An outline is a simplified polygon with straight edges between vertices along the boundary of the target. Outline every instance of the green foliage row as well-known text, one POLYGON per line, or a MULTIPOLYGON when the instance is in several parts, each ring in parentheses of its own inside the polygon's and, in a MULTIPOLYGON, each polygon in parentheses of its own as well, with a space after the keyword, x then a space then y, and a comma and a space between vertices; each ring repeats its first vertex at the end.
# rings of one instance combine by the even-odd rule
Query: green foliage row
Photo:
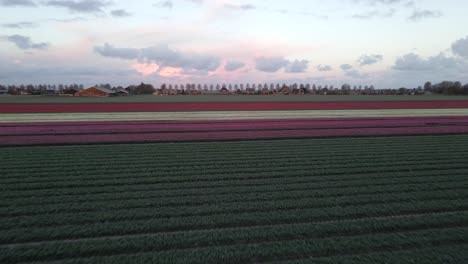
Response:
POLYGON ((468 141, 468 135, 456 135, 446 136, 440 135, 438 136, 398 137, 381 137, 375 138, 371 137, 353 138, 317 139, 286 140, 235 142, 185 143, 179 144, 169 143, 147 144, 90 145, 70 146, 23 147, 19 148, 14 147, 2 148, 0 156, 4 161, 13 162, 18 159, 35 160, 44 155, 51 158, 80 158, 85 154, 91 158, 100 158, 107 152, 119 156, 132 157, 136 152, 143 154, 141 156, 152 155, 156 158, 174 155, 218 155, 222 153, 228 154, 240 151, 257 151, 261 150, 268 151, 290 151, 294 152, 302 149, 314 150, 319 153, 328 149, 332 149, 339 148, 339 151, 346 150, 354 150, 358 151, 364 147, 369 150, 377 150, 381 148, 407 150, 409 146, 415 147, 420 145, 435 147, 459 146, 461 142, 468 141), (52 154, 50 149, 54 149, 52 154))
MULTIPOLYGON (((147 234, 109 238, 105 238, 50 242, 43 244, 18 245, 8 250, 0 246, 0 262, 22 262, 34 260, 38 261, 53 260, 60 260, 68 258, 102 256, 114 254, 130 254, 140 252, 174 251, 178 249, 195 252, 200 249, 223 246, 244 244, 248 244, 254 247, 258 245, 279 241, 283 242, 314 238, 319 242, 322 238, 339 239, 339 236, 358 237, 368 234, 396 232, 402 232, 407 231, 428 229, 464 226, 468 218, 468 212, 451 212, 447 213, 391 217, 378 219, 366 218, 354 220, 347 220, 336 222, 305 222, 247 227, 193 231, 186 233, 182 232, 147 234)), ((465 229, 459 229, 460 234, 467 234, 465 229)), ((461 237, 457 234, 452 239, 461 237)), ((447 229, 451 232, 457 229, 447 229)))
MULTIPOLYGON (((22 216, 3 218, 2 229, 26 228, 73 225, 81 225, 98 223, 165 218, 219 215, 224 214, 256 212, 313 208, 327 208, 389 203, 415 201, 424 201, 458 199, 468 199, 468 194, 462 189, 450 189, 441 191, 437 190, 422 191, 403 193, 361 194, 352 196, 330 197, 312 197, 302 194, 283 197, 268 197, 256 200, 228 201, 211 201, 200 204, 165 204, 155 200, 151 201, 131 202, 122 201, 101 205, 97 204, 90 208, 57 208, 55 211, 51 210, 47 213, 43 212, 21 212, 22 216), (52 212, 54 217, 49 217, 52 212)), ((18 212, 7 212, 11 215, 18 215, 18 212)), ((456 184, 450 184, 450 188, 456 188, 456 184)), ((175 198, 173 202, 179 202, 175 198)))
MULTIPOLYGON (((166 170, 181 169, 181 160, 185 160, 183 168, 190 167, 195 169, 200 168, 212 168, 224 166, 248 166, 253 160, 257 164, 270 163, 264 165, 283 163, 288 163, 307 164, 310 166, 315 166, 332 163, 338 160, 343 162, 364 163, 371 159, 377 162, 421 160, 430 160, 436 158, 448 159, 466 155, 467 151, 463 146, 458 145, 448 149, 447 146, 440 148, 414 148, 404 151, 392 149, 379 149, 379 152, 367 149, 363 150, 347 151, 328 150, 316 155, 312 155, 306 150, 302 151, 298 150, 292 153, 285 152, 277 153, 270 153, 271 156, 259 156, 257 152, 251 152, 247 151, 234 154, 226 155, 221 154, 211 157, 200 157, 194 158, 193 155, 187 157, 179 156, 175 157, 169 156, 157 159, 151 156, 146 156, 142 157, 138 156, 117 158, 112 156, 111 160, 103 164, 102 159, 91 159, 83 154, 83 158, 77 159, 75 163, 70 164, 70 162, 65 160, 55 161, 48 166, 44 166, 43 162, 29 163, 21 165, 11 164, 3 167, 2 178, 22 177, 26 174, 34 170, 36 178, 58 172, 68 175, 77 170, 84 170, 88 171, 99 170, 101 167, 106 166, 113 171, 130 168, 142 170, 149 168, 158 168, 166 170), (332 160, 330 156, 334 157, 332 160)), ((111 153, 102 153, 101 156, 111 156, 111 153)))
POLYGON ((182 182, 162 183, 153 188, 136 192, 129 190, 123 190, 116 192, 93 193, 70 195, 56 195, 1 199, 0 206, 19 207, 19 206, 36 205, 46 206, 52 204, 94 202, 114 200, 122 200, 166 198, 171 199, 185 197, 195 197, 199 199, 206 196, 233 194, 238 194, 242 195, 254 193, 277 192, 281 190, 302 190, 317 191, 309 189, 317 183, 328 182, 333 185, 332 188, 319 188, 319 190, 344 189, 354 188, 359 191, 362 186, 368 186, 367 181, 387 179, 387 185, 380 182, 379 187, 408 185, 407 181, 399 184, 399 180, 412 180, 421 183, 428 183, 428 180, 447 181, 451 181, 458 176, 464 175, 468 175, 468 168, 464 169, 459 169, 449 168, 446 170, 426 170, 406 172, 408 171, 377 173, 339 174, 335 175, 317 176, 310 177, 307 172, 282 174, 284 173, 261 173, 257 175, 249 175, 249 178, 239 178, 242 174, 235 175, 231 178, 218 181, 212 181, 200 182, 194 181, 182 182), (367 180, 362 184, 363 180, 367 180), (351 187, 348 183, 352 183, 351 187))

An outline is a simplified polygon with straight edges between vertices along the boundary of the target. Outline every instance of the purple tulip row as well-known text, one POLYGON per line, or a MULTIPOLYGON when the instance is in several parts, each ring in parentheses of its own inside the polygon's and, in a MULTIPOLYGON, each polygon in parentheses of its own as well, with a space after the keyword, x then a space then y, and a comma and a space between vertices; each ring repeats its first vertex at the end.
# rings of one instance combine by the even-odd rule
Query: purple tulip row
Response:
POLYGON ((408 135, 468 133, 468 117, 435 117, 433 118, 396 118, 324 119, 276 120, 222 121, 156 122, 115 122, 51 123, 42 124, 38 123, 5 124, 0 127, 0 145, 60 144, 92 143, 133 142, 148 142, 216 140, 263 139, 354 136, 408 135))

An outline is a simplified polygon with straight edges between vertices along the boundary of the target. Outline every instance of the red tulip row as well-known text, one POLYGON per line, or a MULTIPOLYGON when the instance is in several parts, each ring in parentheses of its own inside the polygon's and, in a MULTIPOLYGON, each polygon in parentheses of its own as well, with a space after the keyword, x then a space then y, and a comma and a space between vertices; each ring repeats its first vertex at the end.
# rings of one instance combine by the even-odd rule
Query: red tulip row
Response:
POLYGON ((264 110, 325 110, 348 109, 410 109, 443 108, 468 108, 468 100, 464 101, 417 101, 407 102, 403 101, 385 102, 244 102, 240 103, 234 102, 214 102, 192 103, 88 103, 66 104, 61 103, 55 104, 6 104, 0 105, 0 113, 33 113, 86 112, 129 112, 174 111, 229 111, 233 110, 242 111, 255 110, 259 111, 264 110))

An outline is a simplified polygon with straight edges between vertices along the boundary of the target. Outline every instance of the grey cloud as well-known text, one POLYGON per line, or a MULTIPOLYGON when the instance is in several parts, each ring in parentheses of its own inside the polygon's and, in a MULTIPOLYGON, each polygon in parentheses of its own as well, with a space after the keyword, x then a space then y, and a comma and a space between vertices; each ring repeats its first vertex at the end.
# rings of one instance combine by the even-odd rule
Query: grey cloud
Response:
POLYGON ((73 82, 84 83, 90 85, 97 83, 115 82, 113 84, 122 84, 129 81, 129 77, 137 81, 141 79, 139 73, 133 70, 105 67, 94 65, 77 66, 73 63, 62 65, 55 64, 51 65, 42 63, 30 63, 22 65, 11 64, 5 67, 7 65, 0 65, 0 81, 13 84, 18 83, 48 83, 52 82, 59 83, 68 83, 73 82))
POLYGON ((348 64, 342 64, 341 66, 340 64, 340 68, 344 71, 347 71, 352 69, 353 67, 352 65, 348 64))
POLYGON ((97 0, 77 0, 73 1, 57 0, 50 0, 52 1, 47 1, 45 4, 49 6, 61 7, 69 9, 70 11, 87 13, 102 12, 102 8, 107 6, 110 5, 110 2, 97 0))
POLYGON ((459 66, 467 64, 459 59, 445 56, 444 54, 440 54, 436 56, 429 57, 425 59, 414 53, 410 53, 398 58, 392 68, 399 71, 442 71, 450 69, 459 68, 463 68, 459 66))
POLYGON ((162 67, 170 67, 183 68, 183 70, 187 72, 194 71, 198 72, 203 71, 214 71, 221 65, 221 60, 219 57, 207 55, 185 53, 171 49, 166 45, 161 44, 156 46, 141 49, 129 48, 117 48, 107 43, 103 46, 98 46, 94 48, 95 52, 103 56, 108 57, 132 60, 138 59, 139 61, 146 62, 153 62, 162 67))
POLYGON ((37 6, 34 1, 30 0, 0 0, 0 5, 3 6, 20 6, 33 7, 37 6))
POLYGON ((163 1, 159 2, 154 5, 155 6, 162 8, 170 8, 170 10, 173 6, 174 5, 172 1, 168 0, 167 1, 163 1))
POLYGON ((287 66, 286 65, 285 72, 290 73, 301 73, 306 71, 308 67, 308 63, 310 63, 306 60, 296 60, 292 62, 290 62, 287 66))
POLYGON ((297 60, 291 61, 287 60, 282 57, 265 57, 263 56, 256 59, 255 61, 256 67, 255 65, 256 70, 271 73, 276 72, 282 68, 284 68, 285 72, 290 73, 300 73, 304 72, 308 67, 308 60, 297 60))
POLYGON ((195 54, 189 54, 184 53, 171 49, 166 45, 159 45, 143 49, 141 57, 144 61, 155 62, 159 65, 165 67, 175 67, 182 68, 186 70, 202 70, 213 71, 217 69, 221 64, 221 60, 219 57, 207 55, 195 54))
POLYGON ((245 66, 245 63, 238 61, 228 61, 225 66, 224 69, 227 71, 235 71, 245 66))
POLYGON ((371 65, 379 62, 383 60, 383 56, 378 54, 374 54, 372 55, 362 55, 358 60, 360 66, 371 65))
POLYGON ((392 16, 396 13, 396 9, 392 8, 385 12, 384 12, 376 10, 365 13, 357 14, 353 15, 352 18, 357 19, 363 19, 382 18, 387 18, 394 17, 392 16))
POLYGON ((131 14, 125 10, 123 9, 119 9, 111 11, 111 15, 115 17, 126 17, 131 16, 131 14))
POLYGON ((350 71, 346 71, 345 74, 346 76, 356 79, 364 79, 369 77, 369 75, 361 72, 357 70, 348 70, 350 71))
POLYGON ((271 72, 276 72, 282 68, 287 66, 290 62, 282 57, 262 57, 264 56, 257 58, 255 61, 256 66, 255 68, 260 71, 273 73, 271 72))
POLYGON ((445 80, 459 80, 464 82, 468 82, 468 77, 465 70, 468 68, 468 59, 461 57, 449 57, 441 53, 439 55, 427 57, 425 58, 413 53, 409 53, 396 59, 396 60, 392 68, 394 70, 389 73, 388 79, 393 79, 393 82, 397 83, 401 83, 402 80, 413 83, 420 84, 429 80, 435 82, 439 82, 445 80))
POLYGON ((415 10, 412 14, 412 15, 407 18, 412 21, 418 21, 427 18, 437 18, 442 16, 442 14, 440 11, 434 10, 415 10))
POLYGON ((98 46, 94 48, 94 51, 102 56, 107 57, 126 59, 136 59, 138 58, 140 54, 140 50, 139 49, 129 48, 117 48, 107 43, 102 46, 102 47, 98 46))
POLYGON ((19 22, 17 23, 11 23, 3 24, 0 26, 7 28, 21 29, 26 28, 31 28, 37 26, 37 24, 32 22, 19 22))
POLYGON ((332 69, 333 68, 329 65, 318 65, 317 68, 317 70, 323 72, 327 71, 331 71, 332 69))
POLYGON ((452 49, 453 53, 462 57, 468 58, 468 35, 466 38, 455 41, 452 45, 452 49))
POLYGON ((62 23, 67 23, 81 21, 86 21, 89 19, 82 17, 73 17, 75 18, 61 19, 49 19, 49 21, 52 21, 62 23))
POLYGON ((371 5, 393 5, 404 4, 405 6, 408 5, 412 5, 415 3, 411 0, 354 0, 354 2, 361 3, 363 2, 364 3, 371 5))
POLYGON ((225 4, 224 6, 229 9, 238 10, 247 11, 256 9, 256 6, 249 4, 240 5, 230 4, 225 4))
POLYGON ((43 50, 48 48, 50 44, 43 42, 39 43, 35 43, 28 37, 20 35, 11 35, 3 38, 7 40, 14 44, 19 48, 25 50, 30 50, 34 49, 43 50))

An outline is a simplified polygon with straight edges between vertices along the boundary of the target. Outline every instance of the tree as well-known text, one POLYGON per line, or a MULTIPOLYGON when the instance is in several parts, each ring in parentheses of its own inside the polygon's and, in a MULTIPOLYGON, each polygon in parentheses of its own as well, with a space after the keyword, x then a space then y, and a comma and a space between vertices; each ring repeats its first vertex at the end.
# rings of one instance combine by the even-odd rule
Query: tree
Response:
POLYGON ((156 91, 152 85, 150 84, 144 84, 143 81, 140 85, 136 86, 134 90, 135 94, 139 95, 148 94, 152 94, 156 91))
POLYGON ((432 83, 428 81, 428 83, 427 81, 424 85, 424 90, 425 92, 429 92, 432 91, 432 83))

